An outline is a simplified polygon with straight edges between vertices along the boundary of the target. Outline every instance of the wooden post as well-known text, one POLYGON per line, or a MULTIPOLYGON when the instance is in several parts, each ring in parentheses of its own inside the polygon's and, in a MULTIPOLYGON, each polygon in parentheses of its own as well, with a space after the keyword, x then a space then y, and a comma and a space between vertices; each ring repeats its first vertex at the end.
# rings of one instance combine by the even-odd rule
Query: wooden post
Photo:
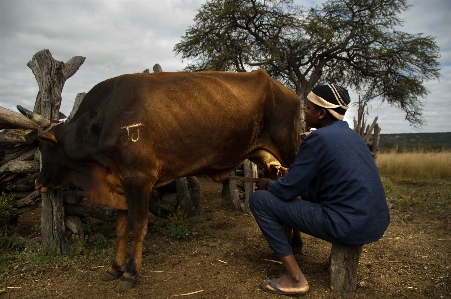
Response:
MULTIPOLYGON (((228 189, 228 193, 231 201, 234 207, 234 210, 239 211, 241 211, 240 192, 239 188, 238 190, 238 185, 239 181, 235 180, 229 180, 227 187, 228 189)), ((237 173, 236 168, 235 170, 231 172, 230 176, 237 176, 237 173)))
POLYGON ((332 244, 332 247, 330 257, 330 289, 335 292, 340 293, 346 293, 355 291, 357 287, 357 272, 359 261, 360 256, 362 251, 362 246, 343 246, 332 244))
POLYGON ((374 160, 377 165, 378 152, 380 150, 378 149, 380 137, 381 130, 377 123, 378 117, 375 117, 371 125, 366 126, 365 113, 366 115, 366 102, 362 102, 359 95, 358 110, 358 117, 357 121, 354 117, 354 129, 363 139, 367 145, 371 152, 374 160))
MULTIPOLYGON (((243 162, 243 169, 244 177, 249 177, 254 178, 258 177, 258 172, 256 164, 247 159, 243 162)), ((250 213, 249 204, 249 198, 250 196, 254 191, 255 184, 251 182, 244 182, 244 189, 245 195, 244 199, 243 212, 248 213, 250 213)))
MULTIPOLYGON (((254 189, 254 182, 245 182, 238 180, 229 180, 228 189, 230 199, 234 205, 234 209, 245 213, 249 213, 249 196, 253 193, 254 189)), ((257 166, 253 163, 250 160, 246 159, 238 166, 235 169, 229 176, 236 176, 252 178, 258 178, 258 173, 257 166)))
POLYGON ((180 210, 186 213, 188 217, 200 216, 202 212, 200 205, 200 186, 199 182, 195 176, 191 176, 187 177, 183 177, 176 180, 176 191, 179 204, 180 210))
MULTIPOLYGON (((61 94, 66 80, 72 76, 84 62, 85 58, 80 56, 75 56, 65 63, 61 61, 56 61, 52 56, 49 50, 46 49, 36 53, 27 65, 32 71, 35 76, 39 87, 39 91, 35 102, 34 112, 50 120, 59 120, 60 116, 59 110, 61 105, 61 94)), ((62 191, 58 189, 47 193, 42 193, 41 234, 43 245, 48 248, 53 252, 62 255, 69 255, 69 245, 65 235, 64 210, 62 191)))
POLYGON ((72 110, 68 117, 67 116, 66 122, 70 121, 73 117, 78 109, 86 94, 85 92, 81 92, 83 93, 78 93, 76 96, 72 110))

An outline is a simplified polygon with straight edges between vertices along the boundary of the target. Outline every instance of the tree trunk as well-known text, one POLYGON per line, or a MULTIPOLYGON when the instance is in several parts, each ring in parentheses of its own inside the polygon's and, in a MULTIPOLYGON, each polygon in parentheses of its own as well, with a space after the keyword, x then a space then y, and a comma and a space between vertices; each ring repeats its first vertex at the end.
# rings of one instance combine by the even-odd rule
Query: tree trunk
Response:
MULTIPOLYGON (((76 56, 72 58, 66 63, 54 59, 49 50, 42 50, 34 55, 27 65, 32 71, 40 88, 35 102, 34 112, 50 120, 59 120, 60 116, 61 94, 66 80, 72 76, 84 62, 85 58, 80 56, 76 56)), ((41 232, 43 245, 58 254, 63 255, 69 254, 69 246, 65 234, 64 210, 62 194, 61 190, 54 190, 48 193, 42 193, 41 232)))

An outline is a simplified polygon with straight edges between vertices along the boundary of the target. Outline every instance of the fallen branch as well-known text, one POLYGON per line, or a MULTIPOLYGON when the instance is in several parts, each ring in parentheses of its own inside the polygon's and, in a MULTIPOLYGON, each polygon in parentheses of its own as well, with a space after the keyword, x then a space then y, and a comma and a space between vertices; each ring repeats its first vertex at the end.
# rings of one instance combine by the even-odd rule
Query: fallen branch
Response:
POLYGON ((35 205, 36 203, 36 199, 39 198, 40 198, 40 191, 38 190, 36 190, 32 192, 32 193, 25 197, 21 199, 15 201, 15 207, 19 208, 22 207, 30 205, 35 205))
POLYGON ((266 259, 262 259, 265 261, 271 262, 275 263, 282 264, 282 262, 274 260, 266 259))
POLYGON ((171 296, 173 297, 182 296, 186 296, 196 294, 202 292, 204 292, 204 290, 198 290, 200 291, 189 292, 191 293, 179 294, 175 294, 171 296))
POLYGON ((0 129, 10 129, 21 128, 32 129, 36 130, 40 128, 37 124, 30 120, 26 117, 19 113, 0 106, 0 129))
POLYGON ((15 160, 9 162, 1 167, 0 172, 0 173, 10 171, 8 172, 19 173, 25 173, 29 174, 39 172, 40 170, 40 165, 38 161, 19 161, 15 160))

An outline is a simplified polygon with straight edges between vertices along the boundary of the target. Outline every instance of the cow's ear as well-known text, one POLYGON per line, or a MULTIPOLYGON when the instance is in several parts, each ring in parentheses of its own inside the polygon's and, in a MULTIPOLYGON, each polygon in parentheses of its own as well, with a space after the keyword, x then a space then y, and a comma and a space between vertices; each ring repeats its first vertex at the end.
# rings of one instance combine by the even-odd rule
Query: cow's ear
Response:
POLYGON ((47 132, 44 132, 38 136, 39 139, 45 141, 52 142, 50 143, 58 144, 58 142, 53 132, 45 131, 47 132))

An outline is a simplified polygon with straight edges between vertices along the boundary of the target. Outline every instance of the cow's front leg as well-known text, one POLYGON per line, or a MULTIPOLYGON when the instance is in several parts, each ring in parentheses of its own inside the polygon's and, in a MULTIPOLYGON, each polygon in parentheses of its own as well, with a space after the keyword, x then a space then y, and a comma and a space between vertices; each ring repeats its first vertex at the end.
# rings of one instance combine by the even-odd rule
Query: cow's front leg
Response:
POLYGON ((128 214, 128 210, 117 210, 116 223, 116 231, 118 240, 117 244, 116 253, 114 259, 110 268, 105 272, 101 278, 104 281, 109 281, 114 280, 122 276, 124 270, 126 265, 127 250, 129 235, 128 214))
POLYGON ((135 187, 126 188, 128 209, 128 221, 131 243, 131 248, 130 257, 126 267, 126 271, 120 278, 116 288, 117 293, 127 291, 136 285, 137 279, 142 266, 142 251, 144 238, 147 232, 147 228, 149 205, 150 193, 151 189, 147 192, 141 188, 135 187))

